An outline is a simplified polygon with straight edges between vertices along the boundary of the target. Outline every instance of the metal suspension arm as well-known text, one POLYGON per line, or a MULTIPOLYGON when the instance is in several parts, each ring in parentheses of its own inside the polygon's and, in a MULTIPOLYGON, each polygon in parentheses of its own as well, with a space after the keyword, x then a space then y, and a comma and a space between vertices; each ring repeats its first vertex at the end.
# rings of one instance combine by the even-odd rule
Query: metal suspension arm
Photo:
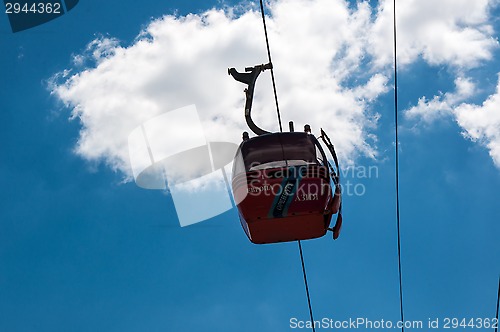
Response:
POLYGON ((267 69, 272 69, 272 63, 257 65, 253 67, 245 67, 245 73, 240 73, 234 68, 228 69, 228 74, 232 76, 236 80, 245 84, 247 84, 247 88, 244 90, 246 98, 245 109, 245 118, 247 123, 249 127, 256 135, 260 135, 270 133, 262 129, 256 125, 253 121, 251 117, 251 111, 255 84, 258 77, 261 72, 267 69))
POLYGON ((333 145, 327 134, 324 132, 322 128, 321 129, 321 135, 320 137, 324 143, 326 145, 332 156, 336 167, 336 172, 334 172, 334 179, 333 179, 336 184, 338 184, 340 180, 340 172, 338 158, 337 156, 333 145))
POLYGON ((321 138, 325 145, 326 145, 332 156, 336 167, 336 172, 332 170, 331 176, 336 188, 335 195, 339 195, 338 200, 339 198, 339 206, 337 218, 336 222, 334 227, 330 229, 333 233, 333 240, 337 239, 339 236, 342 224, 342 194, 340 182, 340 170, 337 156, 334 147, 329 138, 327 134, 321 128, 321 138))

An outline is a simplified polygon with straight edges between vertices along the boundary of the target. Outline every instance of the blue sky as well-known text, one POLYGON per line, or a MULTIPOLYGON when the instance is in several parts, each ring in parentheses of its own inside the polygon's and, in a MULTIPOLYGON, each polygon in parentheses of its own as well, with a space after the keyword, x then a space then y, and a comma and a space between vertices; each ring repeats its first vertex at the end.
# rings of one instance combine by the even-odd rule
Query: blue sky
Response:
MULTIPOLYGON (((195 102, 209 138, 238 142, 244 125, 242 87, 222 70, 265 62, 265 45, 258 17, 243 5, 234 16, 215 11, 205 14, 203 24, 195 24, 204 11, 223 7, 218 1, 110 2, 82 0, 71 12, 42 26, 12 34, 6 15, 0 15, 0 113, 3 129, 0 133, 0 187, 0 331, 290 331, 289 318, 309 319, 297 244, 251 245, 241 228, 235 209, 189 227, 180 227, 171 196, 163 192, 136 187, 127 164, 126 137, 132 128, 160 113, 195 102), (138 113, 135 103, 154 106, 138 113), (162 15, 178 15, 161 20, 162 15)), ((401 227, 405 317, 409 320, 494 317, 500 258, 499 241, 500 123, 496 90, 500 68, 498 6, 486 1, 463 1, 402 1, 399 61, 401 227)), ((378 168, 371 178, 347 171, 344 181, 364 190, 344 197, 344 225, 340 240, 333 242, 330 236, 303 242, 303 246, 315 318, 399 320, 394 168, 394 135, 390 21, 383 4, 316 0, 308 3, 293 0, 275 3, 269 25, 279 95, 285 121, 310 122, 316 133, 323 125, 338 149, 345 169, 378 168)), ((256 94, 255 117, 269 129, 276 125, 268 76, 261 77, 256 94)))

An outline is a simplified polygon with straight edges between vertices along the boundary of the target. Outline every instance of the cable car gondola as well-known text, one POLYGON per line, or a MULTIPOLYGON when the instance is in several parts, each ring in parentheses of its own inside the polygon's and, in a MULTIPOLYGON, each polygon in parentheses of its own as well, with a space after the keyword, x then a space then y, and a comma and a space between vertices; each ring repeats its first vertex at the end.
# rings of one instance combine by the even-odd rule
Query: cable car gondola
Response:
POLYGON ((246 68, 244 73, 239 73, 233 67, 228 71, 235 79, 247 85, 246 93, 245 116, 248 126, 258 136, 250 138, 247 132, 243 132, 243 140, 236 153, 233 164, 232 187, 242 226, 250 241, 257 244, 274 243, 317 238, 325 235, 328 230, 332 230, 334 239, 338 238, 342 222, 341 209, 341 191, 338 160, 333 145, 322 129, 320 137, 332 156, 335 168, 330 163, 322 147, 316 137, 311 134, 310 126, 306 125, 304 132, 294 132, 292 122, 290 122, 290 132, 282 132, 270 133, 256 126, 251 117, 251 111, 254 87, 257 78, 262 71, 273 68, 271 63, 246 68), (330 228, 331 219, 334 214, 338 214, 335 226, 330 228))

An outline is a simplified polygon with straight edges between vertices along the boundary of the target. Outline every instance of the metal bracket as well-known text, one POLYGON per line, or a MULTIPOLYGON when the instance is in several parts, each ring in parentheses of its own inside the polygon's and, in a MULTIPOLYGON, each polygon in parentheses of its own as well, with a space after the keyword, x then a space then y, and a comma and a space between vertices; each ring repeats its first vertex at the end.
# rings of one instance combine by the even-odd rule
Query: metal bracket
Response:
POLYGON ((251 117, 251 111, 255 84, 259 74, 265 70, 273 68, 272 63, 263 64, 252 67, 246 67, 244 73, 240 73, 234 68, 229 68, 227 73, 231 76, 236 80, 245 84, 247 84, 247 88, 244 90, 246 98, 245 109, 245 118, 247 123, 249 127, 256 135, 260 135, 270 133, 262 129, 256 125, 253 121, 251 117))

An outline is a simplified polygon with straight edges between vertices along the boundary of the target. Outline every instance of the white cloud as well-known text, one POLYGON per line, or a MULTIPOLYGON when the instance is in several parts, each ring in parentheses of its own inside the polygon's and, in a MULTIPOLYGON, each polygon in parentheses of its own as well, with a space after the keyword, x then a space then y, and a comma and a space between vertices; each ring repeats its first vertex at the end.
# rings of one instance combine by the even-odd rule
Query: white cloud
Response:
POLYGON ((430 100, 428 100, 424 97, 419 98, 417 105, 412 107, 405 111, 405 115, 409 118, 416 119, 421 119, 426 122, 429 123, 439 118, 446 116, 453 115, 455 107, 472 96, 476 90, 474 83, 468 78, 459 77, 455 80, 456 92, 451 92, 441 93, 435 96, 430 100))
MULTIPOLYGON (((221 10, 211 10, 201 14, 182 17, 166 16, 150 23, 131 46, 121 47, 112 39, 102 38, 92 41, 85 53, 87 57, 95 60, 95 67, 80 71, 54 87, 53 93, 71 108, 73 117, 80 119, 82 127, 75 151, 87 160, 102 161, 130 177, 127 141, 128 134, 142 123, 162 113, 190 104, 196 104, 208 141, 224 141, 239 142, 242 130, 246 130, 243 113, 244 100, 243 85, 227 75, 227 67, 235 67, 241 71, 246 66, 267 62, 260 13, 249 11, 237 17, 221 10)), ((351 9, 342 1, 294 1, 274 2, 270 10, 273 16, 268 22, 278 88, 278 94, 285 127, 288 120, 294 120, 298 128, 309 122, 317 133, 322 126, 330 134, 344 160, 351 160, 358 153, 374 155, 375 151, 367 139, 368 130, 375 126, 377 117, 368 111, 369 103, 387 91, 387 77, 380 73, 360 75, 361 82, 352 87, 343 85, 343 80, 357 70, 362 60, 361 43, 353 42, 369 22, 369 9, 365 3, 357 9, 351 9), (337 26, 342 32, 339 36, 337 26)), ((258 80, 254 104, 254 120, 264 128, 274 131, 278 130, 269 76, 265 72, 258 80)), ((85 63, 81 54, 74 57, 78 64, 85 63)), ((188 136, 191 128, 187 127, 183 130, 188 136)))
MULTIPOLYGON (((456 68, 470 68, 479 65, 482 61, 491 59, 493 50, 498 46, 498 41, 492 37, 493 29, 489 23, 491 7, 496 4, 498 0, 438 0, 401 0, 396 3, 398 35, 398 62, 403 65, 410 64, 420 57, 432 65, 450 65, 456 68)), ((393 0, 386 0, 381 2, 370 40, 372 54, 376 57, 379 64, 386 64, 392 61, 392 48, 388 48, 386 41, 392 39, 392 30, 385 29, 392 24, 393 0)))
POLYGON ((471 140, 476 141, 488 148, 489 153, 497 167, 500 168, 500 80, 498 81, 496 92, 480 105, 468 104, 460 104, 454 111, 457 123, 464 129, 463 135, 471 140))
POLYGON ((437 119, 447 116, 452 117, 463 130, 463 136, 486 147, 496 166, 500 169, 500 78, 495 93, 491 95, 480 105, 464 102, 470 97, 474 95, 476 91, 475 85, 468 79, 459 78, 455 81, 456 87, 456 91, 452 93, 447 92, 438 96, 434 96, 432 100, 427 100, 424 98, 420 98, 417 105, 412 107, 405 112, 406 117, 416 119, 420 119, 428 123, 432 122, 437 119))
MULTIPOLYGON (((455 91, 439 92, 432 98, 421 97, 416 105, 406 110, 405 115, 410 119, 422 120, 427 123, 446 118, 456 121, 463 130, 463 136, 487 147, 495 164, 500 168, 500 122, 498 112, 494 107, 499 102, 498 92, 489 97, 482 105, 471 104, 470 100, 481 89, 477 87, 479 82, 473 83, 471 79, 466 77, 467 71, 493 59, 493 51, 498 48, 498 40, 494 37, 494 32, 490 23, 492 8, 498 5, 498 0, 481 0, 477 1, 459 0, 432 1, 428 0, 407 0, 398 5, 399 47, 399 62, 404 65, 412 63, 417 57, 421 57, 431 65, 445 65, 456 75, 455 84, 455 91)), ((389 20, 387 13, 380 16, 379 20, 389 20)))
MULTIPOLYGON (((127 144, 128 135, 142 123, 162 113, 192 104, 196 104, 208 141, 240 142, 241 131, 246 130, 243 116, 244 86, 227 76, 227 67, 235 67, 241 71, 246 66, 267 62, 260 13, 248 9, 237 17, 229 10, 213 10, 183 17, 165 16, 150 23, 130 46, 120 46, 115 39, 102 37, 90 42, 87 51, 74 57, 76 67, 93 60, 92 66, 55 75, 59 81, 53 88, 52 93, 72 109, 72 117, 80 119, 82 127, 75 152, 87 160, 104 162, 127 177, 131 176, 127 144)), ((294 120, 297 129, 308 122, 317 134, 321 126, 329 133, 343 161, 352 161, 358 155, 376 156, 376 148, 373 134, 379 115, 371 110, 371 104, 387 91, 392 57, 392 0, 380 1, 379 8, 371 8, 368 2, 360 2, 355 5, 342 0, 283 0, 270 3, 268 26, 284 128, 289 120, 294 120)), ((488 1, 448 0, 408 0, 398 1, 400 62, 408 65, 420 56, 431 64, 447 64, 461 69, 475 66, 491 57, 492 49, 498 44, 491 38, 492 30, 488 23, 488 1)), ((267 71, 258 80, 253 111, 256 123, 271 131, 278 131, 270 80, 267 71)), ((439 98, 449 101, 460 96, 445 94, 439 98)), ((186 126, 183 131, 189 136, 191 128, 186 126)))

